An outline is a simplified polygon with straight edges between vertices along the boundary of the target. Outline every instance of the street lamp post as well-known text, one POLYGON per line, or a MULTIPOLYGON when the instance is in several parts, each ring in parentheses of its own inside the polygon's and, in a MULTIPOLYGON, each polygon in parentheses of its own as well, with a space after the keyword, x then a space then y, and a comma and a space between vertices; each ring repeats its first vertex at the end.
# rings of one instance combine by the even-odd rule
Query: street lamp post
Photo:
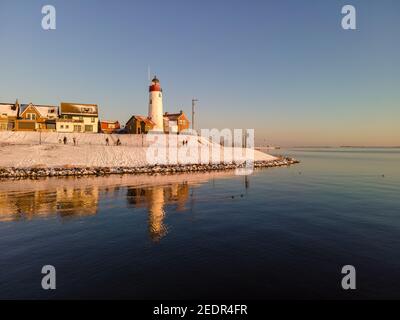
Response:
POLYGON ((199 101, 198 99, 193 98, 192 101, 192 129, 194 132, 195 128, 195 103, 199 101))

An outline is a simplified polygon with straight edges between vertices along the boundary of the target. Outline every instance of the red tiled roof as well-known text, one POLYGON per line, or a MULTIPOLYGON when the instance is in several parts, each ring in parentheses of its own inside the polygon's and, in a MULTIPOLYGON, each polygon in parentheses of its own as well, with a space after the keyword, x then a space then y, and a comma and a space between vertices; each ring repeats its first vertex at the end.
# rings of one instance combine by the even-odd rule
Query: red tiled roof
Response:
POLYGON ((179 119, 179 117, 184 116, 184 113, 182 112, 180 113, 170 114, 166 112, 164 115, 164 118, 167 118, 172 121, 175 121, 179 119))
POLYGON ((136 120, 146 122, 144 123, 152 125, 154 126, 155 124, 151 119, 145 116, 135 115, 134 115, 129 119, 128 123, 132 118, 135 118, 136 120))

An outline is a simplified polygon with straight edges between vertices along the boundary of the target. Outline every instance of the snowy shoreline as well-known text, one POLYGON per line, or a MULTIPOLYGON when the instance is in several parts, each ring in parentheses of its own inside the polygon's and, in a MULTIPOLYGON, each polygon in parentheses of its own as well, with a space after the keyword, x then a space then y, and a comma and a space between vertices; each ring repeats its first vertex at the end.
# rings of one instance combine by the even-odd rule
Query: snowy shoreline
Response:
MULTIPOLYGON (((142 174, 153 175, 165 175, 185 173, 198 172, 226 171, 243 169, 243 172, 250 172, 245 163, 236 164, 234 163, 221 163, 219 164, 200 164, 178 165, 159 165, 139 167, 89 167, 85 168, 79 167, 63 167, 41 168, 17 168, 13 167, 7 168, 0 168, 0 180, 5 179, 22 179, 26 178, 33 179, 48 177, 88 176, 103 176, 119 174, 131 174, 138 175, 142 174)), ((253 163, 254 168, 265 168, 289 166, 300 162, 292 158, 281 158, 281 159, 269 161, 258 161, 253 163)), ((240 175, 242 171, 238 171, 240 175)))
POLYGON ((0 132, 0 178, 28 178, 62 176, 75 176, 121 174, 170 174, 182 172, 196 172, 240 169, 253 164, 255 168, 284 166, 298 163, 292 158, 279 158, 256 150, 237 147, 225 147, 215 143, 203 137, 185 135, 173 136, 163 135, 155 148, 148 139, 155 138, 138 135, 70 134, 67 145, 59 142, 66 135, 55 133, 19 132, 0 132), (111 142, 119 138, 121 145, 105 145, 104 141, 108 137, 111 142), (189 141, 186 145, 181 145, 183 140, 189 141), (73 138, 77 141, 76 145, 72 144, 73 138))

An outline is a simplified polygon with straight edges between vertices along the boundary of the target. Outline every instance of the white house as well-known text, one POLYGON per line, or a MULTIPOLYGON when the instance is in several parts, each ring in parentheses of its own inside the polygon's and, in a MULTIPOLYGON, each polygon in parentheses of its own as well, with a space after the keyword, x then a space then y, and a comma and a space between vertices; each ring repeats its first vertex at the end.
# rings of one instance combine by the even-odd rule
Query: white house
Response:
POLYGON ((0 130, 14 130, 15 126, 15 123, 18 116, 19 108, 19 104, 17 100, 15 104, 9 103, 0 103, 0 130))
POLYGON ((94 104, 87 104, 65 103, 61 103, 60 108, 60 116, 56 123, 56 131, 64 133, 74 132, 97 133, 99 124, 98 115, 98 106, 94 104))

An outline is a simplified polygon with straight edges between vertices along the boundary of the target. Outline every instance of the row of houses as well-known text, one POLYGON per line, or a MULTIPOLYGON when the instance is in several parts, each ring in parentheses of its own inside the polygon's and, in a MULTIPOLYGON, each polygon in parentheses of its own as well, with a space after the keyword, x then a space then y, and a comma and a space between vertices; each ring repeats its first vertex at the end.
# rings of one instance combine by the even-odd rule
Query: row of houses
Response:
MULTIPOLYGON (((0 103, 0 130, 25 131, 43 131, 67 133, 115 133, 146 134, 154 128, 155 124, 149 117, 137 115, 131 117, 123 128, 118 121, 99 120, 99 110, 96 104, 61 103, 60 106, 38 105, 32 103, 26 104, 19 104, 18 100, 14 103, 0 103)), ((163 116, 165 133, 179 133, 189 128, 190 122, 182 110, 178 113, 170 114, 166 112, 163 116)))
MULTIPOLYGON (((171 114, 167 112, 163 114, 163 121, 164 133, 179 133, 185 130, 189 129, 190 122, 184 112, 181 111, 178 113, 171 114)), ((125 126, 124 132, 132 134, 146 134, 154 128, 155 124, 150 117, 143 116, 137 115, 133 115, 128 121, 125 126)))
POLYGON ((0 103, 0 130, 27 131, 54 131, 66 133, 73 132, 84 132, 95 133, 99 132, 98 106, 93 104, 60 103, 60 107, 45 105, 37 105, 32 103, 26 104, 19 104, 17 100, 14 104, 6 103, 0 103))

